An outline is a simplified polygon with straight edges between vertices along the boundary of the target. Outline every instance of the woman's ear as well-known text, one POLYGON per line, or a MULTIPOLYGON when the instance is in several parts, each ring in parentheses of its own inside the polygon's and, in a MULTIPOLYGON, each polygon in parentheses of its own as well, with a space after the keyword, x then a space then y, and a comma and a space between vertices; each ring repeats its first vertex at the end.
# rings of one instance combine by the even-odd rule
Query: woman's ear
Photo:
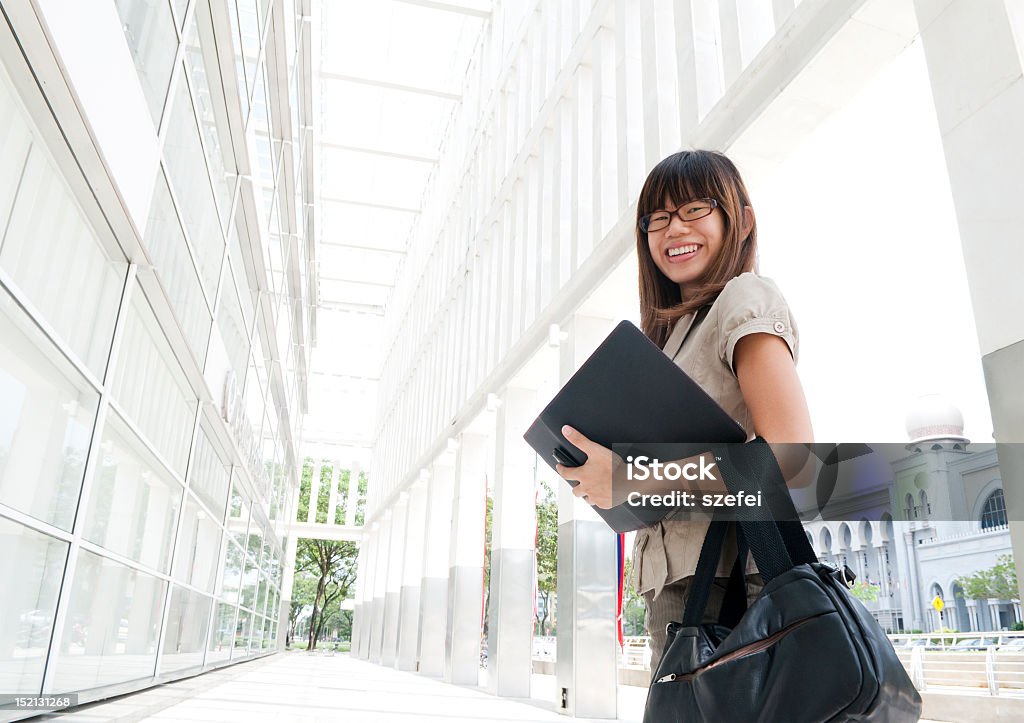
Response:
POLYGON ((740 237, 745 240, 748 238, 754 226, 755 218, 753 208, 750 206, 743 206, 743 218, 740 237))

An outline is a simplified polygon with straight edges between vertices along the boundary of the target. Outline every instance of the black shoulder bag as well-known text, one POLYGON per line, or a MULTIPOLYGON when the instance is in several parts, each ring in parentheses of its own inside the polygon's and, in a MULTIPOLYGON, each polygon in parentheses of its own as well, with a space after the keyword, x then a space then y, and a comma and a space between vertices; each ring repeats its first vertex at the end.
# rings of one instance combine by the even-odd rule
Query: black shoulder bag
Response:
POLYGON ((730 492, 759 489, 771 494, 775 518, 756 508, 737 510, 740 553, 718 624, 701 624, 729 523, 718 519, 710 524, 681 623, 669 623, 666 649, 651 682, 644 717, 644 723, 754 721, 814 722, 835 721, 910 722, 919 720, 922 701, 884 632, 863 605, 848 593, 849 573, 818 562, 799 522, 776 459, 767 443, 761 437, 748 444, 728 446, 717 463, 730 492), (762 593, 741 615, 735 608, 743 577, 734 573, 744 567, 746 548, 752 553, 765 583, 762 593), (784 518, 777 513, 788 505, 784 518))

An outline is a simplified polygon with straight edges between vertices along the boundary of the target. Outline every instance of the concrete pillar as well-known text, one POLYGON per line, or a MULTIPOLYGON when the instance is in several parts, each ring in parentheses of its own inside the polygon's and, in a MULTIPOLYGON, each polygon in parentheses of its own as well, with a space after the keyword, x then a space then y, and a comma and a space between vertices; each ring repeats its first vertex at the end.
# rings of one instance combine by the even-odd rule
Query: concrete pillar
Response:
POLYGON ((427 500, 427 513, 423 548, 430 554, 425 554, 420 596, 418 656, 420 673, 440 677, 444 674, 445 651, 445 634, 448 600, 448 561, 446 556, 437 552, 449 549, 454 475, 453 460, 446 459, 442 462, 435 463, 429 473, 427 500))
POLYGON ((355 519, 356 509, 358 505, 358 483, 361 466, 358 461, 353 461, 350 467, 350 472, 349 487, 347 495, 347 502, 345 512, 344 525, 351 526, 355 524, 355 519))
POLYGON ((319 457, 314 461, 311 482, 311 486, 309 502, 306 519, 306 523, 315 523, 320 489, 320 481, 322 470, 322 461, 319 457))
MULTIPOLYGON (((286 629, 290 621, 290 613, 294 582, 295 560, 297 552, 298 537, 293 533, 289 533, 286 543, 284 557, 280 599, 279 620, 288 621, 282 627, 286 629)), ((283 641, 284 636, 279 634, 278 638, 283 641)))
POLYGON ((495 475, 488 622, 488 690, 498 696, 529 697, 532 668, 532 631, 535 596, 534 580, 536 519, 535 465, 537 456, 522 438, 522 434, 534 420, 538 411, 535 390, 510 386, 503 394, 496 421, 495 475))
POLYGON ((966 602, 968 614, 969 630, 972 632, 980 630, 978 622, 977 602, 973 599, 966 602))
POLYGON ((1020 229, 1024 223, 1024 209, 1019 202, 1019 190, 1024 184, 1024 138, 1018 130, 1024 126, 1024 64, 1020 50, 1024 45, 1024 24, 1019 2, 1004 0, 914 0, 923 45, 963 251, 996 442, 1020 593, 1024 594, 1024 518, 1024 445, 1012 443, 1024 442, 1024 386, 1018 382, 1024 361, 1024 285, 1019 283, 1019 269, 1024 267, 1024 246, 1020 242, 1020 229))
POLYGON ((487 437, 479 434, 463 433, 460 438, 456 458, 451 534, 449 550, 448 607, 445 641, 445 662, 444 677, 447 682, 465 685, 477 685, 479 681, 483 591, 483 579, 487 486, 487 437))
MULTIPOLYGON (((617 711, 617 655, 616 600, 618 580, 616 535, 596 513, 591 505, 574 496, 568 483, 558 482, 558 529, 556 709, 574 717, 615 719, 617 711)), ((559 348, 559 378, 564 384, 612 329, 610 320, 577 315, 561 330, 568 333, 559 348)), ((585 419, 573 422, 583 434, 587 433, 585 419)))
POLYGON ((999 601, 994 598, 989 598, 987 601, 987 616, 990 622, 988 630, 999 630, 1001 626, 1000 624, 999 611, 999 601))
POLYGON ((359 591, 358 634, 358 641, 353 647, 358 658, 367 660, 369 656, 369 641, 373 618, 373 595, 374 589, 373 574, 376 558, 378 543, 378 536, 375 530, 380 526, 376 524, 364 531, 363 544, 366 549, 365 561, 357 573, 360 584, 359 591))
POLYGON ((373 596, 371 625, 370 646, 368 660, 377 663, 381 663, 385 612, 385 598, 387 586, 387 574, 390 551, 392 516, 392 511, 388 510, 384 512, 378 531, 378 548, 375 558, 373 574, 373 596))
POLYGON ((384 604, 384 628, 381 659, 381 665, 395 666, 397 655, 398 628, 400 615, 399 609, 405 547, 405 539, 408 505, 408 492, 403 492, 394 506, 391 528, 389 550, 386 588, 384 604))
POLYGON ((361 643, 360 634, 363 624, 363 615, 364 611, 362 603, 365 585, 365 578, 362 573, 366 569, 368 553, 365 535, 359 543, 359 551, 357 559, 357 575, 355 585, 354 601, 352 615, 352 622, 350 646, 350 656, 358 658, 361 643))
POLYGON ((411 488, 408 504, 405 547, 399 605, 398 650, 396 665, 400 670, 415 671, 417 664, 417 654, 420 606, 420 592, 423 574, 423 561, 425 553, 423 542, 425 531, 427 495, 427 480, 418 480, 411 488))

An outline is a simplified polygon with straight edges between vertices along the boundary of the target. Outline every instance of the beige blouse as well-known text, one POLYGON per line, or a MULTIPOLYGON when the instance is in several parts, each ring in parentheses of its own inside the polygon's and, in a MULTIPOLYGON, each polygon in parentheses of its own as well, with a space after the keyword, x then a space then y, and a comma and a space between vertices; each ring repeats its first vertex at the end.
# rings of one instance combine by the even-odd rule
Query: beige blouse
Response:
MULTIPOLYGON (((787 341, 794 360, 798 360, 798 331, 785 299, 774 282, 749 271, 729 281, 703 318, 695 324, 693 314, 686 315, 677 321, 663 349, 672 359, 748 432, 748 440, 753 438, 753 424, 732 365, 735 346, 743 336, 755 333, 772 333, 787 341)), ((694 574, 703 540, 708 527, 708 521, 666 521, 637 531, 633 552, 635 588, 639 594, 654 589, 656 596, 665 585, 694 574)), ((727 538, 716 575, 728 576, 736 556, 735 540, 730 534, 727 538)), ((747 574, 757 572, 753 559, 748 557, 747 574)))

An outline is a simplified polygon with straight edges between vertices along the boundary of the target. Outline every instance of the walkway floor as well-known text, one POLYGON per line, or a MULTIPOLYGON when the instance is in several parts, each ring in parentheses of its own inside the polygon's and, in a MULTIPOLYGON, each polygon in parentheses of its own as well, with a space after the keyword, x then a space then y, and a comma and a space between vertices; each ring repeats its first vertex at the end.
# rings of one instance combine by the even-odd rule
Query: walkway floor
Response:
MULTIPOLYGON (((533 675, 531 699, 496 698, 484 689, 451 685, 417 674, 403 672, 351 658, 347 654, 327 655, 295 651, 233 666, 79 709, 74 713, 45 716, 66 723, 125 722, 147 720, 164 723, 204 721, 226 723, 344 721, 348 723, 482 723, 514 721, 524 723, 573 720, 554 712, 555 683, 554 676, 533 675)), ((619 721, 634 723, 641 721, 647 689, 629 686, 619 686, 619 721)))

